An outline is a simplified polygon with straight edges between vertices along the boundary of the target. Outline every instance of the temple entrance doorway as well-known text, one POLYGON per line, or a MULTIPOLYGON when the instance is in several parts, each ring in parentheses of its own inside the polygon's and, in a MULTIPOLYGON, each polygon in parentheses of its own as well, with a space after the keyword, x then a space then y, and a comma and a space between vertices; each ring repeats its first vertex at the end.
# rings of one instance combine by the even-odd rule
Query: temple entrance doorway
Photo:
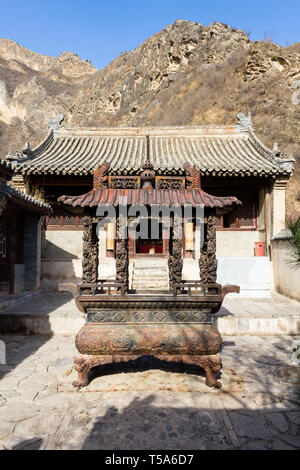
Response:
POLYGON ((151 219, 148 219, 146 222, 148 226, 148 234, 149 238, 147 239, 139 238, 136 242, 136 254, 151 255, 163 255, 163 246, 162 227, 162 223, 159 223, 158 238, 152 238, 153 234, 151 234, 151 219))
POLYGON ((152 240, 140 240, 140 238, 137 242, 136 248, 136 252, 137 254, 150 255, 162 255, 163 253, 163 241, 162 239, 152 240))
POLYGON ((135 240, 129 238, 129 256, 132 258, 147 257, 145 258, 154 257, 159 257, 168 258, 169 254, 169 240, 167 236, 163 232, 163 227, 161 221, 159 224, 158 236, 154 238, 153 233, 151 238, 151 219, 147 219, 148 229, 148 239, 139 237, 135 240))

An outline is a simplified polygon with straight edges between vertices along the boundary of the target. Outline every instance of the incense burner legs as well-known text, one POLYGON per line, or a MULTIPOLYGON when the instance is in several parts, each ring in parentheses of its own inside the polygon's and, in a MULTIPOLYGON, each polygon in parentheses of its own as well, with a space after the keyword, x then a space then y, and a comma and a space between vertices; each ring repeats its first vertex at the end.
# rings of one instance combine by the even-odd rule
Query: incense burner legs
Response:
POLYGON ((152 324, 139 325, 86 323, 77 335, 76 340, 77 349, 82 355, 75 359, 75 369, 78 373, 78 379, 72 384, 76 387, 83 387, 88 385, 88 373, 93 367, 114 363, 127 362, 145 355, 149 355, 168 362, 181 362, 187 364, 196 365, 204 369, 206 373, 206 386, 219 388, 221 384, 217 380, 217 372, 222 368, 221 358, 218 354, 222 344, 222 339, 218 330, 209 324, 169 324, 161 323, 156 325, 152 324))
MULTIPOLYGON (((180 362, 186 364, 196 365, 204 369, 206 374, 206 385, 210 387, 219 388, 221 387, 221 383, 217 379, 217 373, 222 369, 221 357, 218 355, 194 356, 173 355, 155 355, 156 358, 163 361, 174 362, 180 362)), ((74 387, 79 388, 87 386, 89 383, 88 375, 91 369, 98 366, 114 363, 127 362, 142 356, 120 356, 116 355, 112 356, 94 356, 84 355, 75 358, 75 369, 78 374, 78 379, 73 382, 74 387)))

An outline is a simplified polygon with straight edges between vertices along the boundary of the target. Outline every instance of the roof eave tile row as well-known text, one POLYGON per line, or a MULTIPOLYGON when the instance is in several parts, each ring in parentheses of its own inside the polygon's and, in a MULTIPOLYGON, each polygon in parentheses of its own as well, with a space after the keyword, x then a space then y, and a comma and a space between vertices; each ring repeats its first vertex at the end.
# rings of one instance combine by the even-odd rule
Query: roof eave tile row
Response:
POLYGON ((62 175, 91 175, 96 167, 107 161, 111 164, 111 174, 132 174, 140 171, 146 158, 146 133, 149 132, 150 149, 150 159, 157 174, 165 174, 183 171, 183 163, 187 162, 198 167, 203 175, 220 176, 264 176, 289 175, 293 170, 293 159, 276 158, 273 152, 265 147, 251 130, 243 133, 234 127, 208 126, 201 128, 173 128, 165 128, 157 129, 153 128, 149 130, 141 128, 139 134, 138 129, 99 129, 97 134, 96 130, 83 129, 78 133, 66 130, 57 136, 50 132, 44 142, 33 150, 27 149, 25 155, 19 155, 13 163, 16 171, 25 174, 62 175))
POLYGON ((37 199, 18 190, 8 183, 0 185, 0 193, 2 198, 6 198, 22 205, 23 208, 25 205, 28 210, 31 210, 46 214, 51 212, 51 206, 37 199))

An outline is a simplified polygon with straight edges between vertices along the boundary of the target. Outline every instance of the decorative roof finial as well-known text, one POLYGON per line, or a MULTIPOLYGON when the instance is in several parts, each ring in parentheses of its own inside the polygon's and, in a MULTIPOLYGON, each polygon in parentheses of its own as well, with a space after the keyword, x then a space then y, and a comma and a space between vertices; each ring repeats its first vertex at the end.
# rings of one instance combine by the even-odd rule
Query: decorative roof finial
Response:
POLYGON ((28 142, 26 142, 24 148, 22 150, 22 154, 29 156, 31 155, 32 151, 30 148, 30 143, 28 142))
POLYGON ((153 181, 155 177, 155 173, 153 170, 153 166, 150 160, 150 148, 149 135, 147 135, 146 138, 146 160, 143 166, 143 170, 144 170, 141 175, 141 179, 143 183, 142 188, 143 189, 153 189, 152 181, 153 181))
POLYGON ((52 130, 54 134, 58 134, 60 130, 62 121, 64 120, 64 115, 60 113, 61 114, 57 114, 54 118, 49 118, 48 120, 48 124, 47 133, 49 133, 51 129, 52 130))
POLYGON ((105 161, 102 166, 98 165, 98 167, 94 170, 93 177, 93 189, 95 190, 107 188, 107 184, 108 176, 106 176, 106 174, 110 167, 110 163, 106 161, 105 161))
POLYGON ((273 147, 272 151, 275 157, 280 157, 281 153, 281 152, 278 147, 278 143, 276 141, 273 146, 273 147))
POLYGON ((251 113, 249 112, 247 117, 241 112, 237 114, 238 124, 238 129, 241 131, 248 131, 252 130, 252 124, 251 113))
POLYGON ((197 169, 196 165, 190 165, 187 161, 184 165, 184 168, 187 173, 186 180, 187 178, 187 187, 190 189, 201 189, 201 174, 199 169, 197 169))

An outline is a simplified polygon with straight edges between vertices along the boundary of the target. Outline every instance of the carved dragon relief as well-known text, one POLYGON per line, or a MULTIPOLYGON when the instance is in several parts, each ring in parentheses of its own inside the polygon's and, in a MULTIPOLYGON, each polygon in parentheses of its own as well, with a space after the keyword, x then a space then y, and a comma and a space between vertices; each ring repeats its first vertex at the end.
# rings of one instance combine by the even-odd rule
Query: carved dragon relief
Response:
POLYGON ((169 284, 171 289, 173 289, 175 284, 180 284, 182 280, 183 259, 182 256, 182 239, 181 232, 182 228, 181 223, 181 218, 177 219, 176 214, 172 219, 171 223, 173 227, 173 237, 171 247, 171 251, 169 255, 168 263, 169 273, 169 284))
POLYGON ((87 216, 82 218, 82 222, 84 227, 83 236, 83 258, 82 262, 83 274, 83 281, 87 283, 96 283, 98 278, 98 239, 96 233, 96 227, 91 217, 87 216))
POLYGON ((124 230, 128 231, 127 230, 127 226, 125 229, 125 223, 123 218, 120 214, 117 221, 117 230, 116 253, 116 277, 117 283, 123 283, 125 287, 125 293, 129 287, 129 263, 128 242, 128 238, 129 237, 125 236, 124 230))
POLYGON ((202 283, 206 285, 215 284, 217 279, 217 271, 216 248, 216 217, 211 215, 207 217, 206 234, 205 240, 201 250, 199 262, 200 272, 200 278, 202 283))

